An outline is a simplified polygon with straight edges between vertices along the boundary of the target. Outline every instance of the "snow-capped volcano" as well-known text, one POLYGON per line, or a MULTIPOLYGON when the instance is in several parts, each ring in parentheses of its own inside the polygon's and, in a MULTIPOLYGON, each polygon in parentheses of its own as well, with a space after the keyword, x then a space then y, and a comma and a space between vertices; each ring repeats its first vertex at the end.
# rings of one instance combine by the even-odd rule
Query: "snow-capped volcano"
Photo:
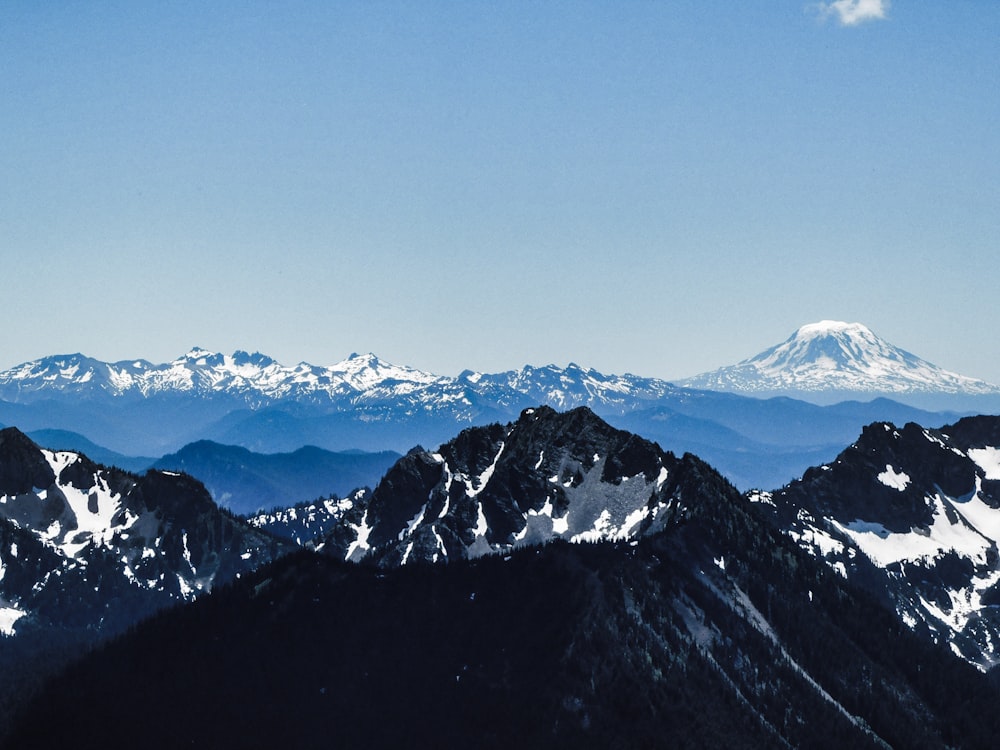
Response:
POLYGON ((945 370, 887 342, 862 324, 826 320, 802 326, 785 341, 737 364, 679 381, 679 385, 695 388, 766 395, 789 395, 801 398, 832 396, 935 394, 975 396, 1000 394, 1000 386, 945 370))

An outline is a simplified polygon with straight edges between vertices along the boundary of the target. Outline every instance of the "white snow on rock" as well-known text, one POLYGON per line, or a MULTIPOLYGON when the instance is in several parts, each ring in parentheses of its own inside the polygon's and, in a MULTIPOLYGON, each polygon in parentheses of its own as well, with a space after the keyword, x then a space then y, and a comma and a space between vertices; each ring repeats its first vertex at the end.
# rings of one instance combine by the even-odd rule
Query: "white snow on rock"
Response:
POLYGON ((886 470, 877 475, 878 481, 891 488, 901 491, 905 490, 910 482, 910 477, 905 473, 901 471, 897 472, 891 465, 886 464, 886 470))
POLYGON ((370 549, 368 541, 372 528, 369 524, 368 517, 368 510, 366 509, 365 513, 359 525, 350 525, 356 535, 355 539, 349 546, 345 555, 345 560, 359 559, 365 555, 370 549))
POLYGON ((26 613, 14 607, 0 607, 0 633, 6 636, 10 636, 14 634, 15 630, 14 626, 18 620, 26 614, 26 613))
POLYGON ((878 566, 884 568, 898 562, 909 561, 932 560, 948 552, 953 551, 981 565, 986 563, 989 550, 993 547, 992 542, 981 533, 967 524, 949 520, 944 497, 939 494, 929 498, 933 504, 933 522, 929 528, 914 529, 905 533, 892 533, 879 524, 858 520, 844 524, 831 520, 832 524, 845 534, 878 566))
POLYGON ((789 535, 802 547, 814 547, 821 557, 843 554, 845 547, 843 543, 831 536, 828 532, 810 525, 801 531, 789 531, 789 535))
POLYGON ((953 500, 953 507, 967 522, 981 534, 1000 545, 1000 510, 987 505, 982 498, 981 480, 977 476, 977 484, 976 489, 970 497, 953 500))
MULTIPOLYGON (((94 488, 81 490, 67 483, 59 483, 59 489, 68 506, 68 511, 75 519, 75 528, 71 528, 72 524, 64 524, 56 520, 42 537, 68 557, 76 557, 81 550, 92 544, 99 546, 109 543, 114 535, 127 527, 113 525, 113 519, 121 507, 121 496, 111 491, 101 474, 94 474, 94 488)), ((43 454, 58 479, 66 468, 79 460, 79 454, 71 452, 58 452, 42 449, 43 454)), ((38 498, 43 501, 47 498, 49 490, 41 490, 38 498)))
POLYGON ((979 449, 970 449, 967 453, 970 459, 983 469, 986 479, 991 480, 1000 480, 1000 448, 994 447, 988 447, 979 449))

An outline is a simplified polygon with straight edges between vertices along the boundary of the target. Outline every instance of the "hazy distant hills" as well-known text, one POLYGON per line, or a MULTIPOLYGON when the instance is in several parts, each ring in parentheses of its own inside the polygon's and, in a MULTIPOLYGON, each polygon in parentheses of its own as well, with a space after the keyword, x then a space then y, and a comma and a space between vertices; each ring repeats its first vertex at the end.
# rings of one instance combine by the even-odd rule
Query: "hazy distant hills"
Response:
POLYGON ((170 363, 154 364, 140 360, 104 363, 79 354, 47 357, 0 372, 0 422, 33 433, 39 430, 73 431, 105 449, 107 460, 132 467, 128 455, 161 456, 198 441, 239 446, 262 454, 293 453, 307 444, 331 451, 407 451, 416 444, 432 448, 468 426, 511 421, 524 409, 545 404, 561 410, 586 406, 616 426, 643 435, 676 452, 693 451, 703 456, 741 487, 774 488, 800 475, 807 467, 830 459, 869 422, 882 420, 940 426, 965 413, 988 412, 995 387, 946 372, 878 340, 862 326, 826 323, 807 326, 764 358, 699 382, 701 390, 634 375, 607 375, 575 365, 530 367, 493 374, 466 371, 452 378, 385 363, 373 355, 354 355, 329 367, 302 363, 289 368, 260 353, 217 354, 197 348, 170 363), (942 398, 957 411, 933 412, 875 396, 891 386, 898 399, 942 398), (735 388, 743 383, 743 393, 765 394, 764 385, 799 398, 753 398, 704 388, 735 388), (855 401, 823 407, 800 399, 817 396, 847 395, 855 401))
POLYGON ((152 465, 157 469, 187 472, 204 483, 216 502, 237 514, 248 514, 277 507, 285 507, 331 494, 345 495, 358 488, 377 484, 386 470, 400 458, 400 454, 389 451, 378 453, 346 452, 336 453, 309 446, 284 454, 258 454, 241 447, 221 445, 210 441, 200 441, 186 446, 176 453, 165 456, 152 465))
POLYGON ((1000 386, 945 370, 889 343, 861 324, 835 321, 823 321, 801 327, 785 341, 737 364, 678 381, 678 386, 763 396, 787 396, 825 403, 876 396, 886 396, 924 407, 936 408, 1000 410, 1000 386))
POLYGON ((150 468, 186 472, 204 483, 215 501, 232 512, 245 515, 278 507, 286 507, 334 495, 344 495, 360 487, 373 487, 401 454, 390 451, 372 453, 361 451, 332 452, 310 445, 286 454, 260 454, 238 446, 223 445, 208 441, 200 441, 186 445, 178 451, 159 458, 124 455, 98 445, 78 433, 65 430, 41 429, 26 433, 33 441, 49 449, 81 453, 98 463, 141 474, 150 468))
POLYGON ((156 459, 152 457, 142 456, 128 456, 96 444, 83 435, 68 430, 52 429, 37 429, 27 433, 30 438, 40 445, 53 449, 74 451, 85 455, 93 461, 108 466, 113 466, 130 471, 139 473, 144 471, 152 466, 156 459))

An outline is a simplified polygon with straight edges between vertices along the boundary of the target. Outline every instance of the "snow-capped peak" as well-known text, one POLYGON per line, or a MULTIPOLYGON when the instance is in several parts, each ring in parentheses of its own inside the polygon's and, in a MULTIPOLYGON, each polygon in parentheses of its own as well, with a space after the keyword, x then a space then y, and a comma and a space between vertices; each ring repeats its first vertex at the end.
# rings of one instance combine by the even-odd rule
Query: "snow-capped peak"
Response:
POLYGON ((367 391, 389 381, 416 384, 429 384, 441 380, 439 376, 412 368, 395 365, 385 362, 372 353, 362 354, 352 353, 348 358, 330 367, 329 371, 358 391, 367 391))
POLYGON ((863 324, 824 320, 802 326, 785 341, 735 365, 699 375, 679 382, 688 387, 740 392, 803 394, 829 392, 884 393, 1000 394, 1000 387, 943 369, 885 341, 863 324))
POLYGON ((206 358, 216 356, 216 353, 209 351, 197 346, 190 349, 186 354, 177 361, 185 361, 183 360, 195 361, 206 358))
POLYGON ((794 338, 805 338, 840 333, 844 333, 848 334, 874 336, 874 335, 868 327, 860 323, 849 323, 841 321, 831 320, 824 320, 814 323, 806 324, 800 327, 793 335, 794 338))

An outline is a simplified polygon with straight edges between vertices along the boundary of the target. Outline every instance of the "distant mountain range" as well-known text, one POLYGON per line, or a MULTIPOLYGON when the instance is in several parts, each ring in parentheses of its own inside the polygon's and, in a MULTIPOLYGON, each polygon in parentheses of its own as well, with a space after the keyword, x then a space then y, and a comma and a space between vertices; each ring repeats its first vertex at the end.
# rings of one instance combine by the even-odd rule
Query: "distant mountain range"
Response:
POLYGON ((785 341, 737 364, 678 381, 678 385, 693 388, 765 396, 787 396, 825 403, 832 403, 852 398, 886 396, 924 407, 964 409, 990 404, 993 409, 1000 408, 1000 386, 947 371, 889 343, 861 324, 827 320, 802 326, 785 341))
MULTIPOLYGON (((787 398, 763 399, 678 386, 660 379, 626 375, 607 375, 575 365, 522 368, 492 375, 468 371, 449 378, 386 363, 371 354, 353 356, 328 368, 304 363, 288 368, 261 354, 220 355, 197 348, 171 363, 153 365, 140 359, 108 364, 78 354, 43 358, 0 373, 0 422, 30 432, 59 430, 79 433, 110 454, 159 456, 203 440, 269 454, 294 452, 309 444, 326 450, 405 451, 418 444, 432 449, 465 427, 514 420, 523 409, 544 404, 559 409, 587 406, 619 428, 636 432, 676 452, 694 451, 717 466, 740 487, 774 488, 800 475, 807 467, 829 459, 867 423, 881 420, 938 426, 967 413, 991 411, 994 387, 935 368, 864 333, 864 327, 825 323, 807 326, 769 356, 769 371, 785 371, 781 392, 815 397, 823 372, 839 393, 863 401, 821 406, 787 398), (890 385, 904 381, 921 386, 890 391, 899 398, 940 397, 960 411, 933 412, 874 397, 890 385)), ((731 388, 738 378, 718 376, 709 385, 731 388)), ((756 385, 764 383, 757 364, 739 371, 757 373, 756 385)))

